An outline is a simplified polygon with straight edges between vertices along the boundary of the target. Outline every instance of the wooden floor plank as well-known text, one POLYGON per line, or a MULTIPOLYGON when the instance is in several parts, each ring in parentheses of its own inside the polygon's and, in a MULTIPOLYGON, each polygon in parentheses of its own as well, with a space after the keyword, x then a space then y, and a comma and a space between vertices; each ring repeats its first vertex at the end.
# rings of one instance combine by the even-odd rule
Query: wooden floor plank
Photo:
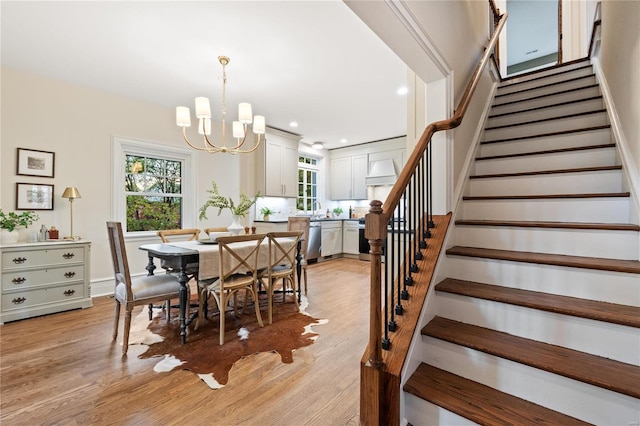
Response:
POLYGON ((515 251, 469 247, 456 246, 447 250, 447 255, 451 255, 482 258, 530 263, 544 264, 560 266, 631 273, 636 274, 640 274, 640 262, 633 260, 625 260, 587 257, 553 254, 515 251))
POLYGON ((443 340, 546 371, 636 398, 640 398, 640 367, 570 349, 541 342, 531 340, 486 328, 459 322, 437 316, 422 329, 422 334, 443 340))
POLYGON ((409 379, 404 386, 405 391, 448 410, 470 420, 482 425, 517 425, 528 426, 547 425, 551 426, 562 425, 588 425, 588 423, 505 393, 479 383, 464 378, 426 364, 422 363, 409 379))
POLYGON ((556 313, 640 328, 640 307, 631 306, 591 300, 520 289, 447 278, 435 286, 437 291, 506 303, 514 305, 556 313))

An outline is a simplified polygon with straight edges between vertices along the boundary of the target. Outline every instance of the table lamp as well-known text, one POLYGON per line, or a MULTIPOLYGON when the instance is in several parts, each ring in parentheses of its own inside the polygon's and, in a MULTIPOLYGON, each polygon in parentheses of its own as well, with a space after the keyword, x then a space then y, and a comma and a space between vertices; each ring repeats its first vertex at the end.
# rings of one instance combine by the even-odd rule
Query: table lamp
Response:
POLYGON ((64 240, 71 240, 75 241, 80 239, 80 237, 74 236, 73 231, 73 201, 77 198, 81 198, 81 195, 76 187, 66 187, 61 197, 69 199, 70 205, 70 236, 64 238, 64 240))

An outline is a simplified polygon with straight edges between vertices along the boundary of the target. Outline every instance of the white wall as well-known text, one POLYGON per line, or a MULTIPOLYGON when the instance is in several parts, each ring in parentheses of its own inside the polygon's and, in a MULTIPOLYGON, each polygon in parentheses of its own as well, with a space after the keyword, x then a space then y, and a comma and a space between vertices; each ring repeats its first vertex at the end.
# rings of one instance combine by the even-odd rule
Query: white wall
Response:
MULTIPOLYGON (((59 197, 66 186, 77 186, 83 198, 74 201, 74 234, 92 242, 91 267, 91 280, 98 285, 112 279, 113 275, 105 222, 112 219, 111 141, 114 135, 161 144, 185 147, 180 130, 175 125, 175 111, 169 109, 6 68, 2 68, 1 92, 0 207, 5 211, 13 211, 15 207, 15 182, 54 184, 54 210, 39 212, 41 220, 31 227, 39 228, 41 224, 54 225, 60 229, 62 236, 69 234, 69 202, 59 197), (55 152, 55 178, 16 176, 16 151, 18 147, 55 152)), ((196 167, 197 207, 204 203, 211 180, 216 180, 224 194, 238 196, 240 185, 238 156, 199 154, 196 167)), ((146 256, 136 247, 145 242, 157 242, 155 238, 149 241, 134 239, 129 241, 127 247, 131 270, 135 273, 145 272, 146 256)), ((212 211, 206 224, 193 217, 184 220, 202 229, 209 226, 226 226, 232 221, 227 212, 219 217, 212 211)))

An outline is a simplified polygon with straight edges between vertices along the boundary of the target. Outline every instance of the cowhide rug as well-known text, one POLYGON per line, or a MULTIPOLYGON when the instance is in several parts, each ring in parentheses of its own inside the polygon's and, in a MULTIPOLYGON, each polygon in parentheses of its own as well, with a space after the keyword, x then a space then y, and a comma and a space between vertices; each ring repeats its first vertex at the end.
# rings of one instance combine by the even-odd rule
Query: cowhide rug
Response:
MULTIPOLYGON (((219 345, 219 317, 217 312, 209 314, 209 319, 200 324, 198 330, 193 330, 195 321, 188 327, 187 344, 180 344, 178 311, 176 307, 172 309, 170 324, 166 323, 164 312, 160 309, 154 309, 154 317, 150 323, 146 307, 132 320, 130 344, 148 345, 147 349, 138 358, 161 358, 154 368, 155 372, 166 372, 178 367, 194 372, 212 389, 222 388, 229 381, 229 373, 234 363, 243 358, 262 352, 275 352, 279 354, 283 363, 293 363, 293 350, 312 344, 319 335, 311 330, 311 326, 323 324, 328 321, 314 318, 303 312, 307 305, 307 299, 303 296, 301 306, 301 312, 297 312, 291 295, 287 295, 287 302, 282 304, 282 294, 277 294, 274 301, 273 324, 268 324, 267 306, 265 296, 260 297, 261 314, 264 324, 262 328, 258 325, 253 305, 248 305, 244 313, 236 317, 230 307, 226 314, 224 346, 219 345)), ((211 297, 209 305, 216 305, 211 297)))

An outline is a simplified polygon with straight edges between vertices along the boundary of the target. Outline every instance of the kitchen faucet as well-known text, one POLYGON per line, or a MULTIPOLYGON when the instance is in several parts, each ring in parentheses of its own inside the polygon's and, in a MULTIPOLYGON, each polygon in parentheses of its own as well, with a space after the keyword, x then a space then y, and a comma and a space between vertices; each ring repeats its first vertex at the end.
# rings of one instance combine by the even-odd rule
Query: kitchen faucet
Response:
POLYGON ((318 216, 317 214, 317 210, 313 208, 313 207, 317 205, 317 209, 321 209, 322 208, 320 202, 316 200, 312 203, 313 216, 318 216))

